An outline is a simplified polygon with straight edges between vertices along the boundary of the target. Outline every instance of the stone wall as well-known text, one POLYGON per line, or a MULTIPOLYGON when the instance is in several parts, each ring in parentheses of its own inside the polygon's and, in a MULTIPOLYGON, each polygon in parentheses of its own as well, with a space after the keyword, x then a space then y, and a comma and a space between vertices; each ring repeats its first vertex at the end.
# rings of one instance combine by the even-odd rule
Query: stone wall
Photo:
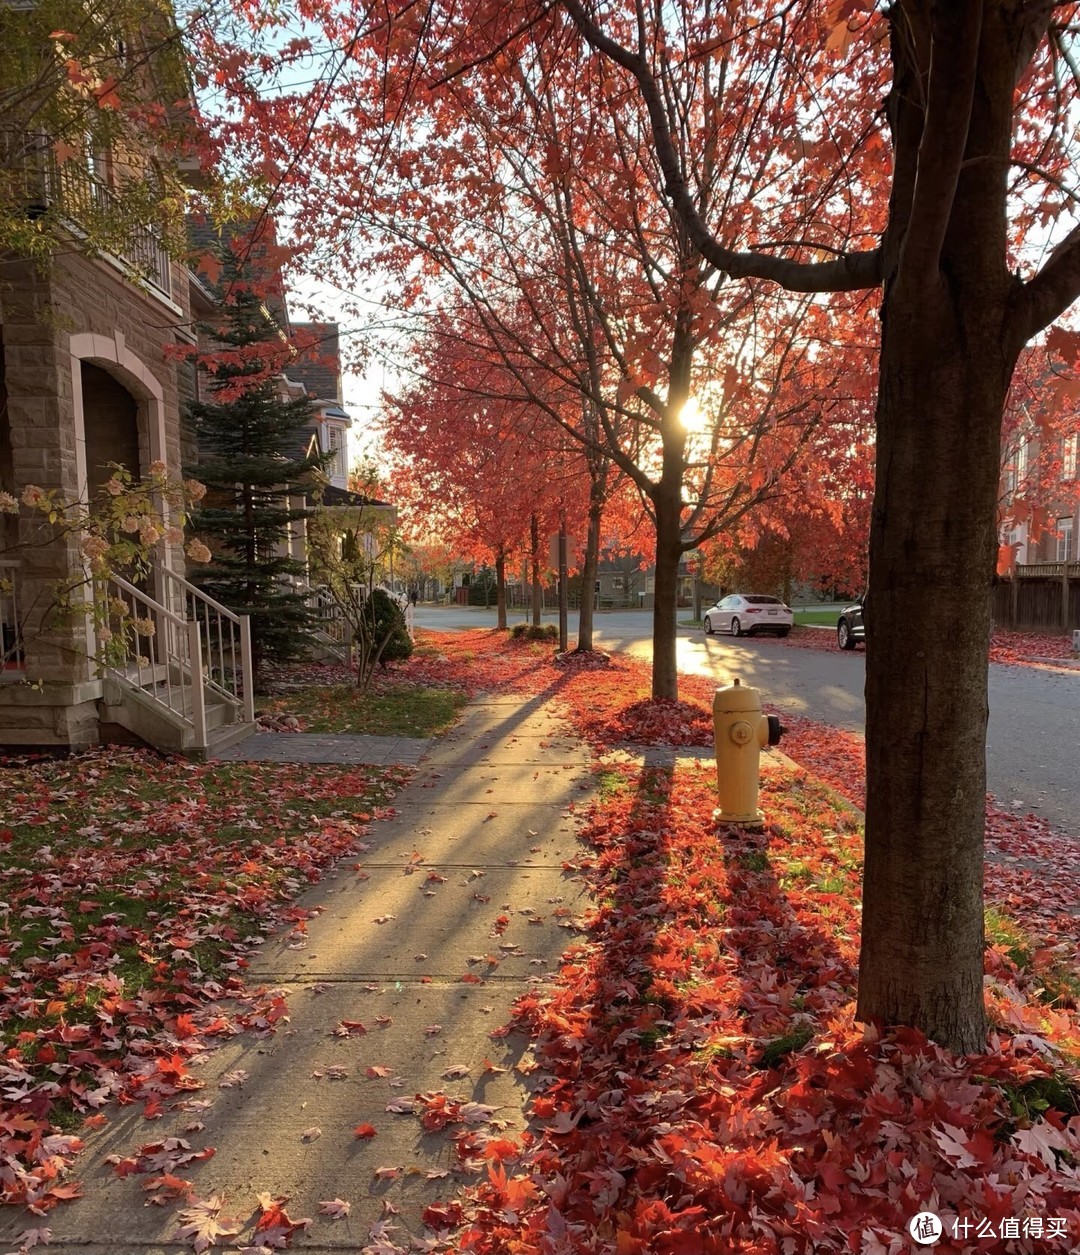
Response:
MULTIPOLYGON (((60 490, 67 500, 79 499, 86 489, 85 434, 75 416, 81 405, 81 360, 107 371, 135 397, 141 472, 158 456, 175 476, 181 473, 179 398, 176 362, 167 358, 166 347, 184 338, 188 320, 185 271, 173 266, 174 289, 181 303, 164 302, 126 276, 117 264, 71 254, 58 254, 46 273, 5 258, 5 283, 0 289, 0 331, 7 398, 10 490, 18 496, 29 483, 60 490)), ((19 558, 19 598, 25 638, 25 679, 40 688, 14 684, 10 672, 0 686, 0 744, 82 744, 96 740, 96 700, 101 686, 88 652, 86 624, 79 616, 58 624, 50 613, 56 585, 81 569, 77 542, 70 537, 43 544, 40 521, 22 517, 15 546, 6 555, 19 558)), ((118 450, 117 461, 131 460, 118 450)))

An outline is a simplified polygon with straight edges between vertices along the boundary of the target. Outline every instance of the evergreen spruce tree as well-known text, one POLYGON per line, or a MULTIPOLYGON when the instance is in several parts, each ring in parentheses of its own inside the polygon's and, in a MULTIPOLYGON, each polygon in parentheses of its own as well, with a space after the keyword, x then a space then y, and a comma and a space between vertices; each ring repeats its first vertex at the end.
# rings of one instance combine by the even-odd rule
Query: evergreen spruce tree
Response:
POLYGON ((193 531, 208 544, 212 554, 210 562, 191 571, 191 582, 235 612, 250 615, 256 685, 268 661, 286 661, 302 654, 314 624, 302 593, 296 590, 292 578, 306 575, 305 564, 286 555, 290 525, 310 517, 312 510, 292 507, 288 497, 302 494, 312 472, 322 468, 327 455, 308 455, 313 410, 306 399, 282 399, 267 363, 280 354, 282 331, 271 318, 255 286, 245 281, 234 255, 223 253, 222 288, 227 294, 221 325, 210 331, 225 351, 210 372, 211 399, 190 404, 188 413, 198 445, 199 462, 190 472, 207 487, 207 494, 190 521, 193 531))

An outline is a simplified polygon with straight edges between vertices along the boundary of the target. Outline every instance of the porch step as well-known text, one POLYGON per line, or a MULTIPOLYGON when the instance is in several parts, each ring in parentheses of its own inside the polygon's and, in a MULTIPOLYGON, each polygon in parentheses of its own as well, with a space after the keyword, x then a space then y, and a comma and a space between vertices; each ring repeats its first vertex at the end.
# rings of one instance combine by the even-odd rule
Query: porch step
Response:
POLYGON ((180 695, 175 685, 170 696, 165 684, 141 687, 115 680, 106 684, 106 695, 100 703, 100 716, 102 720, 120 725, 155 748, 173 751, 201 760, 241 740, 255 730, 255 725, 236 721, 236 713, 232 705, 207 692, 205 710, 209 746, 202 747, 194 745, 194 733, 190 725, 191 710, 180 709, 180 695))
POLYGON ((348 646, 324 632, 318 630, 312 634, 309 652, 316 661, 326 661, 330 659, 346 665, 350 665, 350 651, 348 646))
POLYGON ((202 762, 212 760, 220 756, 224 751, 241 742, 258 730, 257 725, 244 722, 227 724, 208 733, 208 745, 205 751, 191 750, 186 752, 187 756, 196 761, 202 762))

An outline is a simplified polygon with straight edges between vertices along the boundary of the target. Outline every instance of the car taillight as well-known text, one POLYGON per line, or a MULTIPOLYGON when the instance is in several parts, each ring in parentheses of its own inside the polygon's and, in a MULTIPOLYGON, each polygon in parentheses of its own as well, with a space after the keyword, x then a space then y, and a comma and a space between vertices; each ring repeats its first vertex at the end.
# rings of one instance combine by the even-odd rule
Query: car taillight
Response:
POLYGON ((756 607, 748 607, 746 613, 762 613, 761 609, 756 607))

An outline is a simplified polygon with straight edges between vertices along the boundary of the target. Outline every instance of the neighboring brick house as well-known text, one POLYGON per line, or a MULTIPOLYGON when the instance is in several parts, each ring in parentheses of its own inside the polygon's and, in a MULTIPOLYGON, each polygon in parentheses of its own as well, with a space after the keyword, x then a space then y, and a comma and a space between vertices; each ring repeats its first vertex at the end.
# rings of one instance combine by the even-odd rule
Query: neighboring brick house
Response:
POLYGON ((1044 370, 1007 421, 1003 442, 998 565, 994 589, 994 619, 997 626, 1028 631, 1073 631, 1080 626, 1080 417, 1076 412, 1076 386, 1070 377, 1044 370))
POLYGON ((1031 563, 1060 562, 1080 562, 1080 484, 1078 480, 1078 450, 1080 435, 1074 432, 1064 438, 1060 455, 1060 495, 1049 496, 1045 504, 1049 515, 1050 526, 1028 550, 1027 561, 1031 563))
POLYGON ((1078 461, 1080 449, 1080 386, 1069 372, 1062 371, 1044 347, 1028 347, 1019 361, 1003 426, 999 504, 999 573, 1003 574, 1016 568, 1061 563, 1080 563, 1080 479, 1078 461))
MULTIPOLYGON (((145 475, 151 462, 162 461, 173 476, 181 473, 180 410, 191 385, 190 375, 166 356, 167 348, 190 341, 190 304, 186 269, 157 250, 151 278, 137 278, 124 257, 88 258, 60 248, 44 269, 5 257, 5 282, 0 288, 0 471, 4 489, 18 497, 29 483, 59 489, 67 500, 89 500, 108 477, 107 463, 120 463, 136 476, 145 475)), ((79 745, 97 740, 102 682, 94 673, 86 622, 73 621, 65 630, 38 636, 33 622, 19 624, 24 640, 21 671, 41 687, 8 684, 0 688, 0 743, 79 745)), ((18 605, 29 608, 49 597, 46 588, 67 575, 80 560, 74 541, 18 551, 17 567, 8 568, 18 605)), ((184 555, 178 547, 165 560, 182 575, 184 555)), ((16 669, 6 669, 5 679, 22 679, 16 669)))
POLYGON ((1002 497, 1007 517, 1001 543, 1012 547, 1015 563, 1020 566, 1054 563, 1080 563, 1080 432, 1071 432, 1056 440, 1051 448, 1042 447, 1037 437, 1017 438, 1007 452, 1002 487, 1002 497), (1015 520, 1007 516, 1015 499, 1023 499, 1022 518, 1015 520), (1037 524, 1027 521, 1034 514, 1037 524))

